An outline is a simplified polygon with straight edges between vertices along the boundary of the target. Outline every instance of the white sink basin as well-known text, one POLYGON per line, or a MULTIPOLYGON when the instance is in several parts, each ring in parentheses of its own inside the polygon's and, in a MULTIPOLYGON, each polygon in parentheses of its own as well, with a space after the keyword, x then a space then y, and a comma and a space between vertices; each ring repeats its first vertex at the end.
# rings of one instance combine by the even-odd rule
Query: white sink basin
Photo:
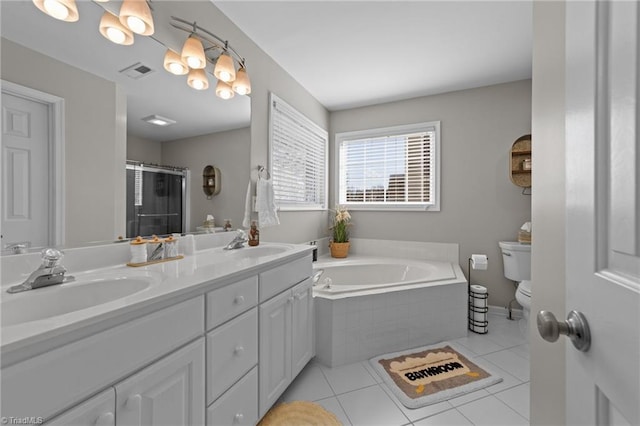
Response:
POLYGON ((103 304, 135 294, 148 288, 153 284, 160 281, 160 276, 146 271, 137 271, 133 272, 118 272, 88 274, 72 282, 11 294, 3 292, 0 304, 1 310, 0 317, 2 327, 50 318, 103 304))
POLYGON ((292 249, 294 247, 289 245, 276 245, 258 246, 254 247, 248 246, 243 247, 243 248, 225 251, 226 256, 231 256, 235 258, 254 258, 263 257, 281 254, 292 249))

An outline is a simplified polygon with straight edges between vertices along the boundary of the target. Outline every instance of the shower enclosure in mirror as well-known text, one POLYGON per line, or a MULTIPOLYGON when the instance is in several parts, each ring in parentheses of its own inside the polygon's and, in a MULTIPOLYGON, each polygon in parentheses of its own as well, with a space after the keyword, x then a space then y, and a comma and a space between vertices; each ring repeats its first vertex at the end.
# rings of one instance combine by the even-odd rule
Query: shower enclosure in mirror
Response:
POLYGON ((127 194, 127 201, 126 238, 132 238, 137 236, 164 235, 174 233, 183 233, 188 230, 189 204, 187 199, 188 195, 189 169, 164 166, 150 165, 128 161, 126 166, 127 194))

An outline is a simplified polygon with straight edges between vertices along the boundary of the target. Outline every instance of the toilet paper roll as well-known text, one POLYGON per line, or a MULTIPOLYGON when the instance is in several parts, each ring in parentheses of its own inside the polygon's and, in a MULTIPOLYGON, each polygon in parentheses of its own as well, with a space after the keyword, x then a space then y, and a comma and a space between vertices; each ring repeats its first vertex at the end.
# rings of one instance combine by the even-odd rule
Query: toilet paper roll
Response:
POLYGON ((486 270, 488 266, 488 259, 486 255, 480 254, 472 254, 471 259, 471 265, 472 269, 477 270, 486 270))
POLYGON ((471 285, 470 288, 472 293, 473 319, 475 322, 475 324, 481 324, 485 322, 487 318, 487 311, 488 303, 487 297, 480 296, 480 295, 484 295, 488 292, 486 287, 479 285, 471 285), (475 294, 479 295, 479 296, 475 296, 475 294))
MULTIPOLYGON (((471 288, 472 292, 477 293, 484 294, 488 292, 487 288, 483 286, 479 285, 471 285, 471 288)), ((487 299, 482 299, 485 300, 487 299)))

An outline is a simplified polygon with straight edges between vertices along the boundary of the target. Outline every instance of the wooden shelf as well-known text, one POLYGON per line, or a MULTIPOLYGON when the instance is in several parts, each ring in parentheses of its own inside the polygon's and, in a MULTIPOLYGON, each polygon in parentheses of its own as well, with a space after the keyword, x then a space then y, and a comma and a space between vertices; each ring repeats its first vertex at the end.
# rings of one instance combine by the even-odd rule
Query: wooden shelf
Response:
POLYGON ((509 173, 511 181, 516 185, 523 188, 531 188, 531 169, 524 169, 524 162, 531 159, 532 150, 531 141, 531 135, 524 135, 516 140, 512 145, 509 157, 509 173))

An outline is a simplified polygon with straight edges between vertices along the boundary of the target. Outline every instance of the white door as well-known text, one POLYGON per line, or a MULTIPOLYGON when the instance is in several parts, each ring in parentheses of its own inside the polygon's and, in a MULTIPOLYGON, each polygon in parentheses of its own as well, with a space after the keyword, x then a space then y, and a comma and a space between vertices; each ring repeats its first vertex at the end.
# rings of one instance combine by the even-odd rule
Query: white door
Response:
POLYGON ((640 425, 640 117, 640 54, 639 31, 640 9, 637 1, 596 2, 567 1, 567 188, 567 311, 576 310, 583 313, 589 324, 591 333, 591 348, 585 352, 577 351, 572 344, 567 344, 566 368, 567 380, 567 424, 640 425))
POLYGON ((51 244, 49 225, 50 202, 49 193, 49 122, 48 105, 2 92, 2 228, 2 248, 18 243, 24 243, 32 247, 43 247, 51 244))
POLYGON ((162 359, 120 383, 116 384, 116 409, 117 425, 122 426, 155 426, 159 425, 168 426, 182 425, 187 426, 203 425, 205 421, 205 392, 204 339, 203 338, 162 359))

